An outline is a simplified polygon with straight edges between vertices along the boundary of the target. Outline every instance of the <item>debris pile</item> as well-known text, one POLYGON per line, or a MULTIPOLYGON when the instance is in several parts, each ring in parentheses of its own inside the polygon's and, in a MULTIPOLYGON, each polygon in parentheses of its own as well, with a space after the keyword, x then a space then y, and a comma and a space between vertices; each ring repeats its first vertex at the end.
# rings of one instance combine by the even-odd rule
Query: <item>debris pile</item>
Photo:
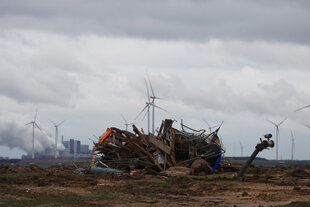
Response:
MULTIPOLYGON (((131 171, 135 169, 143 169, 144 172, 151 173, 158 173, 172 167, 178 166, 191 168, 191 173, 195 174, 202 171, 206 173, 216 172, 224 150, 222 149, 220 140, 217 134, 220 127, 211 133, 206 135, 206 130, 196 130, 186 126, 181 122, 181 130, 177 130, 172 126, 174 121, 166 118, 162 123, 158 131, 156 136, 150 133, 146 135, 143 130, 139 131, 134 124, 132 127, 135 134, 127 131, 111 127, 106 130, 99 138, 98 142, 94 144, 93 152, 97 152, 100 156, 96 164, 96 167, 115 169, 127 171, 131 171)), ((92 164, 96 163, 93 159, 92 164)))

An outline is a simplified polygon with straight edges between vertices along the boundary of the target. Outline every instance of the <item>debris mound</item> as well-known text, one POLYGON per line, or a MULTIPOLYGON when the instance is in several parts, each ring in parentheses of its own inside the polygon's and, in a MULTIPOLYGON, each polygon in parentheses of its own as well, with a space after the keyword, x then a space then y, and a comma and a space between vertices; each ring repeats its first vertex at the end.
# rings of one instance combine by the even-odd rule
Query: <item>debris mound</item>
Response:
POLYGON ((98 142, 94 144, 93 151, 100 155, 99 159, 95 163, 95 157, 91 165, 95 165, 100 167, 117 169, 129 172, 135 169, 143 169, 149 173, 156 174, 169 168, 179 166, 187 168, 191 168, 194 173, 201 171, 208 173, 216 172, 222 157, 222 153, 226 152, 222 149, 221 142, 217 134, 221 126, 214 131, 206 135, 206 129, 196 130, 185 125, 181 121, 181 130, 178 130, 172 126, 174 121, 166 118, 162 123, 158 131, 156 136, 150 133, 146 135, 143 130, 139 131, 135 125, 131 125, 135 134, 127 131, 112 127, 107 129, 99 138, 98 142))

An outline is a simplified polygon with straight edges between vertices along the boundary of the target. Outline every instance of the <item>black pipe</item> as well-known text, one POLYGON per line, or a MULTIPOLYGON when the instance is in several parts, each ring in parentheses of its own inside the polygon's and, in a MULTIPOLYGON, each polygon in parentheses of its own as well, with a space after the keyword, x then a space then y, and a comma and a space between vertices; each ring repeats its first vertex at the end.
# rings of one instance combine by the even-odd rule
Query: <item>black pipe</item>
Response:
POLYGON ((239 178, 243 176, 247 169, 251 164, 252 162, 260 151, 269 147, 274 147, 274 142, 271 140, 269 140, 270 135, 267 136, 269 137, 266 137, 267 135, 264 136, 268 139, 263 141, 262 141, 256 145, 255 150, 242 168, 238 175, 237 174, 236 178, 239 178))
POLYGON ((238 178, 243 176, 243 175, 246 171, 249 166, 250 166, 252 162, 260 151, 260 150, 256 148, 254 152, 253 152, 251 156, 247 161, 245 165, 243 167, 239 173, 236 177, 238 178))

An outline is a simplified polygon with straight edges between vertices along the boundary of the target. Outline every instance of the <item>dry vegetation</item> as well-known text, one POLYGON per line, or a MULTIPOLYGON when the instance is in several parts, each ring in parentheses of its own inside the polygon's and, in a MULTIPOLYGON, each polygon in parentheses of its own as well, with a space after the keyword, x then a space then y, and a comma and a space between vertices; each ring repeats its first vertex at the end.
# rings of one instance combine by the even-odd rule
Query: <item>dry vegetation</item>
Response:
POLYGON ((202 176, 180 176, 170 177, 155 175, 135 175, 131 176, 127 174, 98 174, 76 175, 72 173, 74 169, 72 166, 54 166, 44 169, 34 165, 23 167, 18 166, 11 168, 6 165, 0 165, 0 206, 164 206, 241 206, 310 206, 310 166, 288 167, 250 167, 247 174, 241 179, 235 179, 234 176, 241 166, 226 167, 218 174, 202 176))

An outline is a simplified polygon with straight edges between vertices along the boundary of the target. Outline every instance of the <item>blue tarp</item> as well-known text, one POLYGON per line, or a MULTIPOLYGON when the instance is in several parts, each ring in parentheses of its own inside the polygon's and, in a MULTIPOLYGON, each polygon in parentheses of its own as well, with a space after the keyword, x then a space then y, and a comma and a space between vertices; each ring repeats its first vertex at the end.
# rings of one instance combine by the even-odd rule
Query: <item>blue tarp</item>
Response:
POLYGON ((90 169, 90 172, 93 173, 123 173, 123 171, 111 168, 106 168, 94 166, 93 165, 90 169))

